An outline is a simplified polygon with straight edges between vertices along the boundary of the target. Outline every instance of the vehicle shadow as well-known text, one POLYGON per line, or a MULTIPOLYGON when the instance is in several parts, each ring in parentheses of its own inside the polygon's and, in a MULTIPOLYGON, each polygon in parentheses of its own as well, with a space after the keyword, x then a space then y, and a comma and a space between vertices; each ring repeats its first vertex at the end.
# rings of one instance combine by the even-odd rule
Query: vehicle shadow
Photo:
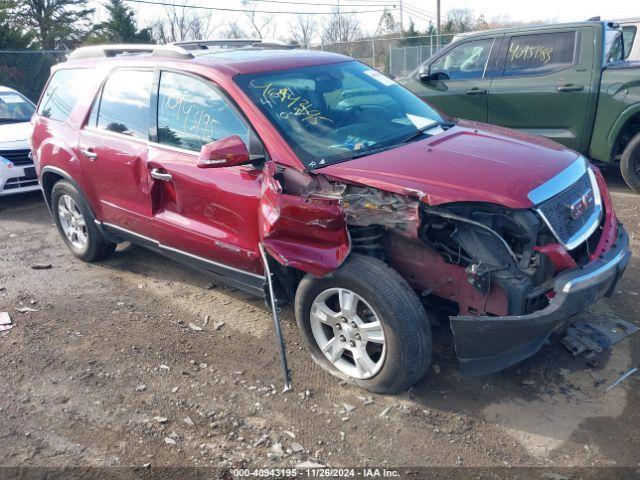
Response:
POLYGON ((0 220, 9 220, 21 223, 41 225, 53 225, 53 219, 45 204, 42 192, 38 191, 24 193, 2 196, 0 196, 0 220))
POLYGON ((100 267, 126 274, 135 274, 169 283, 177 283, 204 290, 215 288, 217 292, 223 292, 231 298, 243 301, 264 305, 263 301, 240 290, 227 286, 212 276, 184 265, 157 253, 140 246, 125 242, 118 245, 116 252, 110 257, 100 262, 100 267))
POLYGON ((599 167, 606 181, 608 187, 611 192, 614 192, 633 195, 635 193, 625 182, 620 172, 619 166, 616 162, 615 164, 602 166, 599 167))

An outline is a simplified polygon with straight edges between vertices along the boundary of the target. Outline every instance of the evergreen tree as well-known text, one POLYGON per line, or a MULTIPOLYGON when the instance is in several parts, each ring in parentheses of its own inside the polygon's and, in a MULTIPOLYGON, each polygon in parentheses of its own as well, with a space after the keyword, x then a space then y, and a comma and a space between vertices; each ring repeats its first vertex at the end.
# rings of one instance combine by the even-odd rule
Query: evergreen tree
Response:
POLYGON ((376 31, 376 35, 380 36, 394 33, 398 31, 398 26, 391 12, 385 7, 383 12, 378 23, 376 31))
POLYGON ((152 43, 151 29, 147 28, 138 31, 134 11, 125 4, 123 0, 109 0, 105 6, 109 15, 109 19, 99 26, 95 39, 102 41, 114 43, 152 43))
POLYGON ((11 9, 15 7, 15 3, 0 0, 0 49, 28 49, 33 43, 33 35, 23 30, 20 26, 16 24, 11 17, 11 9))
POLYGON ((50 49, 71 48, 82 42, 91 30, 91 17, 95 10, 87 6, 89 0, 20 0, 11 11, 11 16, 18 24, 23 23, 27 31, 33 32, 37 45, 43 49, 50 49))
POLYGON ((408 28, 404 32, 404 38, 398 42, 402 46, 414 46, 419 45, 422 43, 420 38, 415 38, 422 34, 416 29, 415 24, 412 18, 410 16, 408 28))

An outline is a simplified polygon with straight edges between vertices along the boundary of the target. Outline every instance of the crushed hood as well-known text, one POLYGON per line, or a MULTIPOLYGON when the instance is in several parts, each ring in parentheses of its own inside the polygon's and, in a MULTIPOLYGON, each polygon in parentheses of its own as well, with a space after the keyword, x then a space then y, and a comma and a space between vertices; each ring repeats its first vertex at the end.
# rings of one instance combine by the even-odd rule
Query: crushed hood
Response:
POLYGON ((417 196, 432 205, 464 201, 485 202, 502 205, 511 208, 530 208, 532 204, 527 194, 571 165, 579 157, 577 153, 549 140, 503 128, 475 122, 460 121, 457 125, 440 134, 387 151, 325 167, 316 171, 338 180, 370 186, 392 192, 417 196))
POLYGON ((21 123, 0 124, 0 149, 8 149, 29 148, 29 139, 33 126, 28 122, 19 122, 21 123))

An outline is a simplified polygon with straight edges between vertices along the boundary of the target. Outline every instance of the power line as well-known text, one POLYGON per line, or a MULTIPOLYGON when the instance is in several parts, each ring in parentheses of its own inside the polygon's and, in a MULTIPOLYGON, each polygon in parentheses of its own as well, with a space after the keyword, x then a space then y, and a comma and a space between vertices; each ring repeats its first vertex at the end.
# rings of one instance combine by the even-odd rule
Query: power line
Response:
POLYGON ((370 10, 361 10, 336 12, 332 11, 326 12, 311 12, 289 11, 275 11, 252 9, 239 9, 216 7, 201 6, 197 5, 181 4, 149 0, 126 0, 126 1, 135 3, 156 5, 168 7, 190 8, 217 11, 240 12, 250 12, 272 14, 298 14, 302 13, 307 14, 330 15, 350 14, 375 13, 384 12, 384 9, 370 10))
POLYGON ((415 5, 408 3, 405 2, 403 6, 411 8, 414 10, 418 12, 423 13, 427 15, 435 17, 436 15, 435 13, 419 7, 416 7, 415 5))
MULTIPOLYGON (((251 0, 255 2, 276 3, 281 4, 303 5, 324 6, 336 6, 336 3, 326 3, 300 2, 284 0, 251 0)), ((396 4, 392 3, 389 3, 389 0, 379 0, 382 2, 387 2, 385 3, 381 3, 371 4, 367 3, 355 4, 349 4, 348 7, 373 7, 384 6, 396 8, 396 4)), ((366 0, 350 0, 353 1, 368 1, 366 0)))
POLYGON ((409 7, 405 5, 404 7, 407 12, 410 16, 416 16, 418 19, 423 20, 434 20, 434 17, 414 11, 409 7))
MULTIPOLYGON (((390 0, 340 0, 340 3, 345 2, 345 4, 351 6, 347 2, 360 2, 368 4, 369 6, 373 6, 384 5, 385 3, 389 3, 390 0)), ((403 1, 404 6, 408 6, 416 11, 416 12, 425 14, 431 16, 435 18, 436 14, 433 12, 406 2, 407 1, 403 1)), ((256 1, 261 1, 259 0, 253 0, 256 1)))
POLYGON ((417 15, 424 17, 436 19, 436 16, 428 12, 417 9, 414 7, 405 3, 404 7, 406 10, 414 12, 417 15))

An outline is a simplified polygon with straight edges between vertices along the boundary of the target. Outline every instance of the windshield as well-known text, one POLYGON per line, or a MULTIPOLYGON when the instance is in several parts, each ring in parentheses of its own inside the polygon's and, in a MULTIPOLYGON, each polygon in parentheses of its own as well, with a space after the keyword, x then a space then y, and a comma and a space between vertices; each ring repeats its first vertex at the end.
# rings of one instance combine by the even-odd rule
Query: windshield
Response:
POLYGON ((2 92, 0 95, 0 123, 7 123, 28 122, 35 111, 33 104, 20 94, 13 92, 2 92))
POLYGON ((238 84, 276 127, 304 164, 311 169, 367 155, 421 137, 420 132, 434 128, 439 132, 438 123, 444 121, 435 110, 392 80, 377 71, 357 62, 341 63, 257 74, 238 75, 235 79, 238 84))

